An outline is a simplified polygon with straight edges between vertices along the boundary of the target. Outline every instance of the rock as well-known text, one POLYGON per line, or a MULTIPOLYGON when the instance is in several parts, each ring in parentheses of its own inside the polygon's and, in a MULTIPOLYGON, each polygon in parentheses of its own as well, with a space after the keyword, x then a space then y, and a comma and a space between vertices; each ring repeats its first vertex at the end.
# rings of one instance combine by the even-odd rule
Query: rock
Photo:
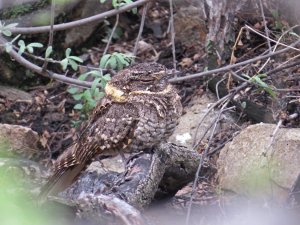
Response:
POLYGON ((295 183, 300 171, 300 128, 280 128, 276 134, 271 146, 270 145, 272 137, 271 136, 277 126, 273 124, 260 124, 252 125, 244 130, 222 149, 217 163, 218 171, 219 184, 222 189, 233 191, 239 194, 266 200, 266 199, 273 200, 278 203, 286 202, 289 192, 295 183))
MULTIPOLYGON (((89 24, 77 27, 71 29, 66 31, 66 35, 64 43, 64 47, 66 48, 68 47, 77 46, 85 42, 92 34, 95 30, 98 25, 103 21, 99 20, 89 24)), ((106 2, 100 4, 99 0, 95 0, 83 1, 81 0, 79 5, 73 9, 72 13, 78 18, 73 18, 78 20, 83 18, 87 18, 104 12, 109 10, 111 7, 110 1, 106 1, 106 2)))
POLYGON ((26 92, 12 87, 4 86, 0 85, 0 99, 4 98, 4 100, 7 100, 12 102, 19 101, 31 102, 32 100, 32 95, 26 92))
MULTIPOLYGON (((209 105, 213 104, 216 100, 215 96, 208 92, 200 96, 196 94, 191 101, 189 106, 184 108, 185 114, 181 116, 179 123, 175 130, 173 134, 168 141, 179 145, 185 145, 188 149, 192 149, 194 140, 199 140, 211 126, 218 114, 218 110, 213 110, 207 115, 197 132, 197 127, 199 123, 208 110, 209 105)), ((231 125, 232 119, 230 115, 225 113, 225 115, 222 115, 221 126, 224 127, 231 125)))
POLYGON ((194 47, 197 45, 203 47, 208 32, 207 27, 206 21, 207 19, 205 15, 204 4, 199 4, 195 6, 187 4, 178 9, 177 13, 174 16, 174 27, 176 35, 175 37, 176 41, 180 41, 182 44, 188 48, 194 47))
POLYGON ((20 156, 23 158, 30 159, 34 158, 39 157, 42 152, 38 149, 39 138, 38 134, 29 128, 17 125, 0 124, 0 154, 6 156, 20 156))

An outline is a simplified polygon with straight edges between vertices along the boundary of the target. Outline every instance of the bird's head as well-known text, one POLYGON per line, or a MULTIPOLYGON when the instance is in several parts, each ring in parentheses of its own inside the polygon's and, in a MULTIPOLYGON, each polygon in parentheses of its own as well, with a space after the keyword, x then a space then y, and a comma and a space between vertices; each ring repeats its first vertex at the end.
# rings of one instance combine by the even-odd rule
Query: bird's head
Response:
POLYGON ((107 96, 118 102, 127 102, 128 96, 144 94, 150 94, 162 92, 168 89, 168 80, 172 74, 172 72, 166 69, 163 65, 155 63, 140 63, 119 72, 114 76, 106 86, 105 91, 107 96))

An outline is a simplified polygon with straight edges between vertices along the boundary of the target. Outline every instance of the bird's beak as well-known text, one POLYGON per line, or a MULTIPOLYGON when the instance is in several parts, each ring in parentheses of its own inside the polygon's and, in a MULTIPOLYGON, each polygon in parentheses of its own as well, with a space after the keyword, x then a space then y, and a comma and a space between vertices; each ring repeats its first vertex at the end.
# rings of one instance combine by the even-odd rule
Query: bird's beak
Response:
POLYGON ((151 74, 151 76, 155 78, 158 82, 159 81, 163 79, 164 80, 168 80, 174 77, 177 72, 178 74, 178 71, 172 70, 166 69, 168 70, 160 71, 156 73, 151 74))
POLYGON ((175 73, 176 75, 179 71, 172 69, 173 70, 169 69, 167 70, 166 71, 166 77, 168 80, 174 77, 175 75, 175 73))
POLYGON ((158 71, 160 72, 153 73, 150 75, 154 78, 156 79, 154 80, 158 80, 158 81, 162 79, 165 75, 165 71, 158 71))

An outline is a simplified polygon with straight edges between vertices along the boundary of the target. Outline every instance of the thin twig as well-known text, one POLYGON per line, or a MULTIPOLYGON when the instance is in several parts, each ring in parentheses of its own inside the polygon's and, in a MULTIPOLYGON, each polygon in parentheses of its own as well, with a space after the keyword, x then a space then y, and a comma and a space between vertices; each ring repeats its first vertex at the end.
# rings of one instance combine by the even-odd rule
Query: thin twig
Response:
POLYGON ((281 118, 278 122, 276 127, 271 136, 271 139, 267 147, 265 152, 263 153, 266 154, 267 154, 267 152, 273 143, 275 139, 275 137, 279 129, 283 122, 283 121, 281 118))
MULTIPOLYGON (((53 79, 55 79, 60 82, 69 84, 70 85, 74 85, 82 87, 89 88, 92 86, 92 82, 84 81, 79 80, 67 77, 64 75, 55 73, 47 70, 45 71, 40 67, 34 64, 27 60, 16 52, 13 48, 9 53, 9 55, 17 61, 21 65, 33 71, 34 72, 46 77, 53 79)), ((4 44, 8 43, 0 34, 0 44, 6 45, 4 44)))
POLYGON ((137 51, 139 43, 140 40, 143 32, 145 21, 146 16, 149 5, 149 3, 147 3, 143 8, 141 22, 137 38, 135 44, 133 52, 134 57, 135 56, 137 55, 137 51))
MULTIPOLYGON (((56 25, 53 26, 53 31, 58 31, 65 30, 69 29, 88 24, 92 22, 100 21, 112 16, 131 10, 133 8, 137 7, 146 3, 150 1, 151 0, 138 0, 138 1, 128 4, 125 5, 119 8, 107 11, 103 13, 86 18, 75 21, 70 22, 56 25)), ((51 28, 50 26, 40 26, 38 27, 16 27, 9 30, 13 33, 24 34, 33 34, 49 32, 51 28)))
MULTIPOLYGON (((291 45, 287 45, 283 43, 281 43, 271 38, 269 38, 265 35, 256 30, 251 27, 247 25, 245 25, 246 28, 259 35, 265 38, 270 40, 272 42, 277 43, 282 46, 288 48, 292 49, 296 51, 299 51, 300 53, 300 49, 296 48, 291 45)), ((291 27, 294 29, 296 27, 300 25, 295 25, 297 26, 291 27)))
POLYGON ((234 64, 236 60, 235 60, 236 58, 234 54, 236 49, 236 47, 239 43, 240 40, 243 33, 243 31, 245 28, 246 27, 242 27, 239 32, 237 36, 236 40, 232 48, 231 56, 230 60, 230 64, 234 64))
MULTIPOLYGON (((84 65, 78 65, 79 68, 84 68, 90 70, 95 70, 103 72, 103 73, 108 72, 112 74, 115 74, 116 72, 110 69, 104 69, 97 67, 90 66, 84 65)), ((38 56, 32 54, 27 52, 23 52, 22 55, 24 55, 36 60, 38 60, 44 62, 45 60, 45 58, 38 56)), ((60 61, 52 59, 53 58, 49 58, 47 59, 49 63, 58 64, 60 64, 60 61)), ((16 46, 13 46, 13 48, 17 51, 20 49, 16 46)))
MULTIPOLYGON (((285 62, 281 64, 277 67, 271 70, 266 72, 265 74, 270 75, 274 73, 281 72, 282 70, 290 68, 295 66, 299 66, 300 64, 300 60, 298 61, 297 61, 291 64, 284 66, 282 65, 287 63, 285 62)), ((300 55, 297 55, 298 58, 300 55)))
MULTIPOLYGON (((51 5, 51 15, 50 24, 49 39, 47 48, 48 48, 53 45, 53 37, 54 33, 53 29, 55 16, 55 0, 52 0, 51 5)), ((44 63, 43 64, 42 69, 45 71, 47 68, 48 63, 48 59, 45 59, 44 63)))
POLYGON ((220 104, 228 99, 231 95, 232 94, 229 94, 225 96, 220 99, 212 105, 209 108, 203 116, 197 126, 193 139, 193 149, 197 149, 195 148, 199 145, 197 144, 200 143, 204 137, 203 135, 197 143, 196 142, 197 134, 198 134, 200 126, 201 126, 204 120, 212 110, 218 106, 220 104))
POLYGON ((221 104, 228 99, 233 97, 235 93, 237 93, 249 85, 248 84, 246 81, 239 86, 233 89, 233 91, 220 99, 211 106, 203 116, 197 126, 193 139, 193 149, 195 150, 200 143, 204 137, 203 135, 197 143, 196 144, 196 140, 197 134, 198 132, 200 127, 204 120, 211 111, 219 105, 221 104))
MULTIPOLYGON (((282 33, 278 40, 277 41, 275 46, 274 47, 273 51, 271 50, 270 52, 275 52, 279 44, 281 44, 281 42, 280 42, 282 38, 292 30, 298 26, 297 24, 296 26, 294 26, 282 33)), ((266 62, 263 65, 258 71, 257 74, 259 74, 267 64, 270 60, 270 58, 268 58, 266 62)), ((267 35, 267 40, 270 41, 270 39, 267 35)))
POLYGON ((249 81, 250 80, 245 79, 236 73, 235 71, 231 70, 232 75, 238 79, 242 81, 246 82, 250 84, 254 84, 249 81))
POLYGON ((216 91, 217 99, 219 100, 220 99, 219 94, 219 86, 222 82, 226 80, 226 78, 223 78, 217 82, 216 87, 216 91))
POLYGON ((300 88, 294 88, 296 89, 291 88, 283 89, 279 89, 275 88, 276 91, 281 92, 293 92, 300 91, 300 88))
POLYGON ((237 67, 252 63, 256 61, 271 57, 281 54, 291 49, 295 50, 300 51, 300 50, 293 47, 300 43, 300 39, 289 46, 283 49, 265 55, 261 55, 251 59, 238 63, 232 65, 228 65, 217 69, 212 70, 194 74, 182 77, 173 78, 169 80, 172 83, 194 79, 209 75, 213 74, 217 74, 221 72, 227 71, 237 67))
POLYGON ((209 149, 213 139, 214 133, 215 135, 216 130, 220 117, 223 112, 224 109, 226 108, 230 101, 230 98, 225 101, 227 101, 222 107, 218 115, 217 120, 212 131, 209 139, 208 144, 203 153, 200 159, 199 165, 196 172, 194 181, 188 206, 188 209, 186 219, 186 225, 189 225, 190 218, 192 205, 196 188, 198 182, 198 178, 205 159, 207 158, 208 152, 209 149))
POLYGON ((170 16, 171 36, 172 49, 173 63, 173 68, 175 72, 176 70, 176 58, 175 41, 175 35, 174 24, 173 7, 173 1, 171 0, 169 0, 170 8, 170 16))
POLYGON ((263 19, 265 31, 267 37, 267 41, 269 50, 269 52, 272 52, 272 50, 269 37, 269 30, 267 26, 267 22, 265 16, 263 7, 262 0, 259 0, 259 2, 261 13, 263 19))
POLYGON ((110 44, 112 40, 114 34, 119 22, 119 14, 117 14, 116 17, 116 21, 112 30, 108 41, 104 51, 103 54, 103 56, 106 55, 107 52, 110 44))

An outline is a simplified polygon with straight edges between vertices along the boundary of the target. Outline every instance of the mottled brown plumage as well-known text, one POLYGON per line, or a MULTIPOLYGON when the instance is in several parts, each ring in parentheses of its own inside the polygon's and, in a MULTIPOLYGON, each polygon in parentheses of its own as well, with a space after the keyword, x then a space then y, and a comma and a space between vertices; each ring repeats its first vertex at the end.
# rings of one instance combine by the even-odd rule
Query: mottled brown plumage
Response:
POLYGON ((164 66, 156 63, 142 63, 123 70, 116 74, 107 85, 105 89, 106 95, 98 104, 94 110, 89 120, 81 130, 80 135, 75 145, 67 149, 56 161, 53 166, 53 174, 49 179, 47 183, 42 190, 40 196, 44 197, 49 194, 55 194, 69 186, 84 168, 97 156, 113 156, 121 152, 137 152, 154 146, 166 140, 172 133, 182 112, 182 108, 179 97, 174 87, 167 82, 170 75, 170 71, 166 70, 164 66))

